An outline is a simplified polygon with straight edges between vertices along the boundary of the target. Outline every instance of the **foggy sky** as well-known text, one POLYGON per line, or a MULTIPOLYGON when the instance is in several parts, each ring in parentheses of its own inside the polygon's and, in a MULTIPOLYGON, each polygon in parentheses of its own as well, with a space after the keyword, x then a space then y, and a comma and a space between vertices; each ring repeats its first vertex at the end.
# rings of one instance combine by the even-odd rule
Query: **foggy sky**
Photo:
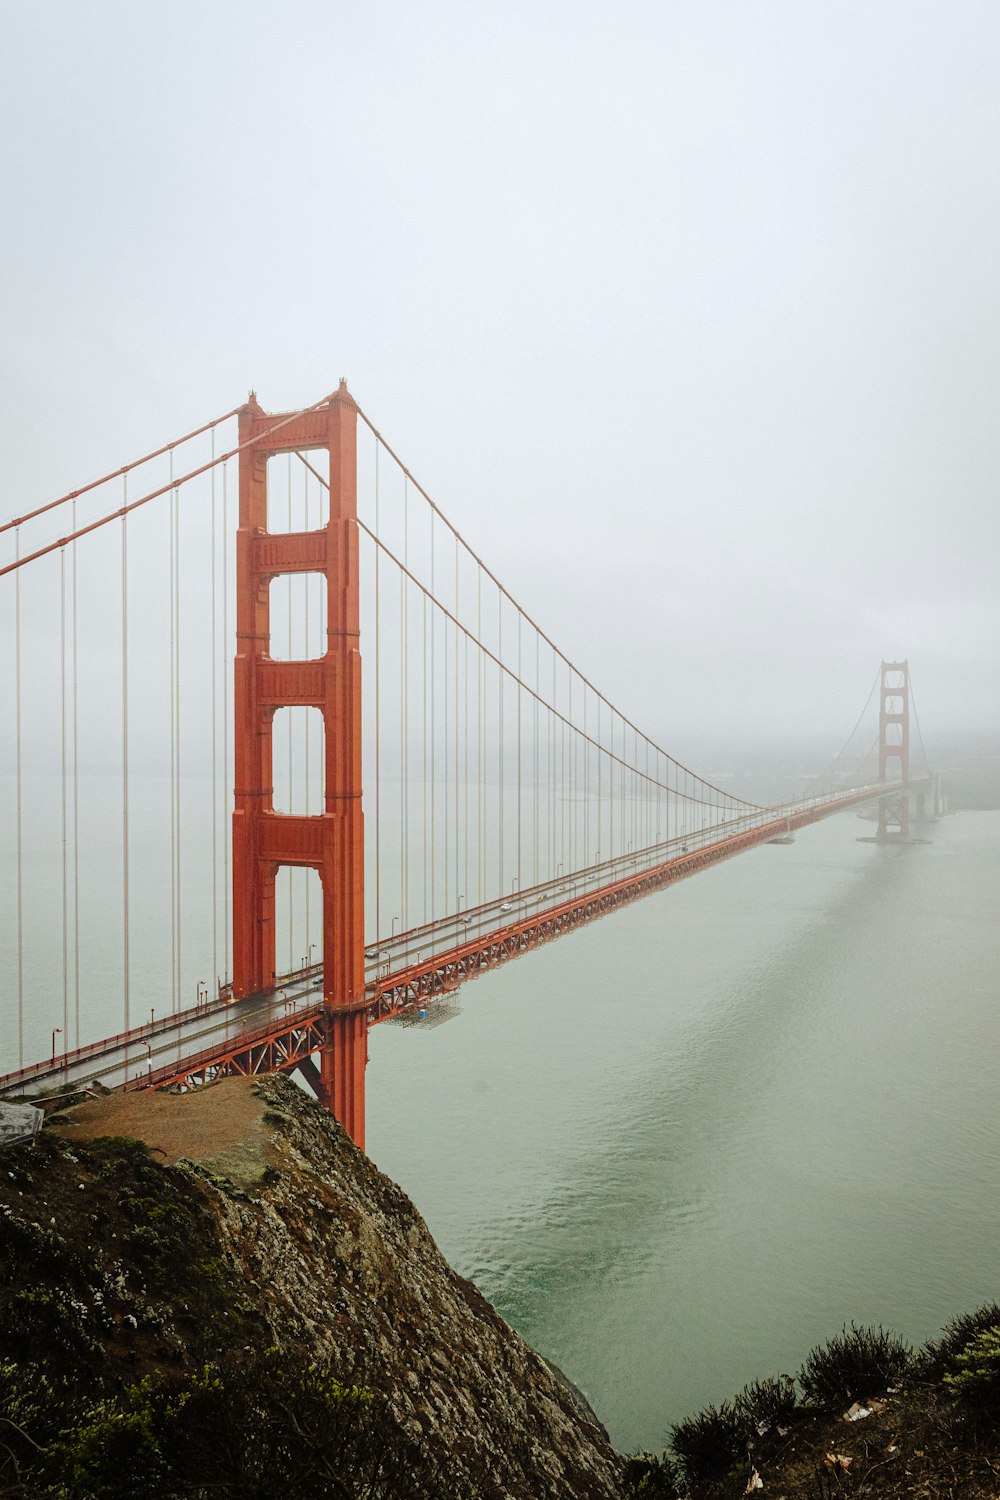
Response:
POLYGON ((1000 312, 1000 12, 993 0, 688 3, 408 4, 7 2, 0 66, 4 430, 0 469, 0 519, 53 497, 238 403, 252 386, 270 411, 317 400, 340 376, 435 499, 548 632, 619 705, 667 745, 700 734, 829 733, 832 751, 854 721, 882 656, 909 656, 924 733, 1000 725, 998 559, 1000 312))

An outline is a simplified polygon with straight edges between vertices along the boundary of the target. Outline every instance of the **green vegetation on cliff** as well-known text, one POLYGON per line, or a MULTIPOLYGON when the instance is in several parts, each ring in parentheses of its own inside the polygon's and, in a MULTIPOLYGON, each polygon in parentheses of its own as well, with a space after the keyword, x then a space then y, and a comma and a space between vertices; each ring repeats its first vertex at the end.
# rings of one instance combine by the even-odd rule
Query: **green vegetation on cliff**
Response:
POLYGON ((731 1500, 758 1493, 786 1500, 832 1500, 836 1497, 877 1496, 887 1500, 995 1500, 1000 1487, 1000 1307, 992 1303, 949 1324, 940 1339, 916 1351, 882 1328, 850 1327, 808 1355, 795 1380, 785 1376, 753 1382, 733 1399, 684 1420, 672 1429, 669 1449, 661 1455, 637 1455, 627 1464, 624 1493, 635 1500, 731 1500))

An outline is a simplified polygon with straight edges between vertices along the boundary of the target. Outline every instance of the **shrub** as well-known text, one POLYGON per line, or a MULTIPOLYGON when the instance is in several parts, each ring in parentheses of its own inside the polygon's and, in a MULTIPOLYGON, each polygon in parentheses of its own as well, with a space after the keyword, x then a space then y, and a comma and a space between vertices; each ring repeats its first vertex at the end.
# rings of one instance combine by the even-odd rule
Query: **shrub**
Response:
POLYGON ((951 1369, 944 1374, 943 1382, 962 1406, 979 1411, 991 1411, 1000 1406, 1000 1326, 990 1326, 973 1335, 962 1350, 953 1356, 951 1369))
POLYGON ((794 1379, 786 1375, 750 1382, 735 1399, 734 1406, 743 1423, 748 1437, 761 1436, 761 1428, 770 1429, 788 1426, 794 1418, 797 1407, 797 1397, 794 1379))
MULTIPOLYGON (((339 1381, 328 1368, 272 1349, 263 1354, 231 1354, 194 1372, 162 1371, 124 1389, 81 1399, 71 1387, 58 1389, 43 1378, 32 1382, 29 1368, 0 1361, 0 1495, 65 1500, 182 1500, 207 1500, 217 1495, 295 1496, 297 1500, 394 1500, 472 1500, 472 1490, 459 1475, 445 1471, 451 1456, 434 1454, 407 1434, 384 1398, 339 1381)), ((643 1496, 673 1495, 672 1491, 648 1489, 643 1496)))
POLYGON ((671 1431, 670 1444, 678 1462, 683 1478, 689 1483, 718 1479, 729 1473, 747 1459, 747 1444, 744 1421, 733 1405, 725 1401, 720 1407, 710 1406, 700 1413, 677 1424, 671 1431))
POLYGON ((863 1400, 900 1381, 907 1373, 913 1363, 914 1351, 894 1334, 881 1328, 858 1327, 852 1323, 850 1331, 846 1327, 826 1345, 813 1349, 797 1377, 807 1400, 813 1405, 825 1410, 835 1410, 856 1400, 863 1400))
POLYGON ((679 1478, 676 1467, 666 1454, 658 1456, 648 1453, 636 1453, 626 1460, 623 1476, 622 1493, 623 1500, 675 1500, 680 1491, 679 1478))
POLYGON ((992 1327, 1000 1327, 1000 1306, 992 1302, 984 1305, 972 1312, 954 1319, 945 1326, 940 1339, 928 1343, 921 1350, 919 1356, 920 1373, 931 1379, 940 1379, 957 1357, 976 1335, 992 1327))
POLYGON ((73 1493, 102 1496, 109 1500, 154 1500, 164 1495, 167 1467, 148 1411, 122 1411, 110 1400, 93 1409, 79 1427, 63 1435, 51 1454, 56 1470, 70 1485, 73 1493))

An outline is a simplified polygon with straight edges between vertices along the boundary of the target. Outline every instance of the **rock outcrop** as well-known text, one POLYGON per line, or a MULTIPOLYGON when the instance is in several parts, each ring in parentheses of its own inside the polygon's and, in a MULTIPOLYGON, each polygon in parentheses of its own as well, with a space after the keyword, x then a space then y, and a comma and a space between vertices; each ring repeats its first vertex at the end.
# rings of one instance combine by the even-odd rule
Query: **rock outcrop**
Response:
MULTIPOLYGON (((505 1323, 476 1289, 448 1266, 408 1197, 357 1150, 337 1123, 286 1079, 226 1080, 191 1095, 111 1095, 68 1111, 42 1134, 50 1140, 43 1173, 0 1175, 0 1236, 31 1207, 34 1233, 87 1243, 95 1264, 86 1273, 101 1310, 105 1344, 140 1373, 159 1362, 185 1360, 187 1330, 199 1323, 198 1359, 223 1349, 227 1341, 277 1346, 328 1363, 341 1376, 385 1397, 402 1428, 484 1500, 616 1496, 623 1464, 579 1394, 505 1323), (128 1249, 137 1214, 152 1246, 159 1224, 168 1239, 182 1221, 190 1266, 212 1265, 225 1315, 205 1320, 186 1298, 179 1251, 159 1255, 155 1276, 128 1249), (141 1188, 125 1185, 97 1163, 107 1136, 146 1142, 141 1188), (179 1275, 174 1307, 163 1307, 162 1282, 172 1260, 179 1275), (149 1317, 124 1311, 130 1287, 147 1309, 160 1298, 149 1317), (167 1213, 154 1211, 159 1181, 167 1213)), ((27 1161, 40 1148, 24 1147, 17 1161, 27 1161)))

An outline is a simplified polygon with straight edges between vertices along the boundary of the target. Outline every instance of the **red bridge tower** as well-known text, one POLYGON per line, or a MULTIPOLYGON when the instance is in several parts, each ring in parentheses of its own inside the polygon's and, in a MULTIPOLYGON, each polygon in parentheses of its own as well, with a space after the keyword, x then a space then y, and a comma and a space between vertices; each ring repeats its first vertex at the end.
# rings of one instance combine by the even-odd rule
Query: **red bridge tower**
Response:
MULTIPOLYGON (((879 780, 908 782, 909 778, 909 695, 908 661, 898 662, 882 662, 879 732, 879 780)), ((909 791, 880 799, 877 837, 884 840, 888 837, 907 838, 909 834, 909 791)))
POLYGON ((359 646, 359 573, 356 474, 357 409, 344 381, 329 403, 289 420, 287 414, 266 415, 253 395, 239 416, 240 451, 239 524, 236 555, 237 651, 235 662, 235 808, 233 816, 233 995, 238 998, 275 987, 275 877, 281 864, 312 868, 320 874, 323 896, 323 992, 330 1026, 314 1088, 359 1146, 364 1146, 364 1081, 367 1050, 364 961, 364 858, 361 756, 361 660, 359 646), (317 707, 323 716, 325 739, 325 809, 320 815, 304 816, 275 813, 272 795, 272 729, 275 710, 287 706, 317 707), (267 462, 274 453, 326 449, 329 454, 329 524, 316 531, 274 534, 267 531, 267 462), (278 575, 303 572, 322 573, 327 579, 327 637, 325 654, 314 661, 274 661, 270 656, 269 584, 278 575))

